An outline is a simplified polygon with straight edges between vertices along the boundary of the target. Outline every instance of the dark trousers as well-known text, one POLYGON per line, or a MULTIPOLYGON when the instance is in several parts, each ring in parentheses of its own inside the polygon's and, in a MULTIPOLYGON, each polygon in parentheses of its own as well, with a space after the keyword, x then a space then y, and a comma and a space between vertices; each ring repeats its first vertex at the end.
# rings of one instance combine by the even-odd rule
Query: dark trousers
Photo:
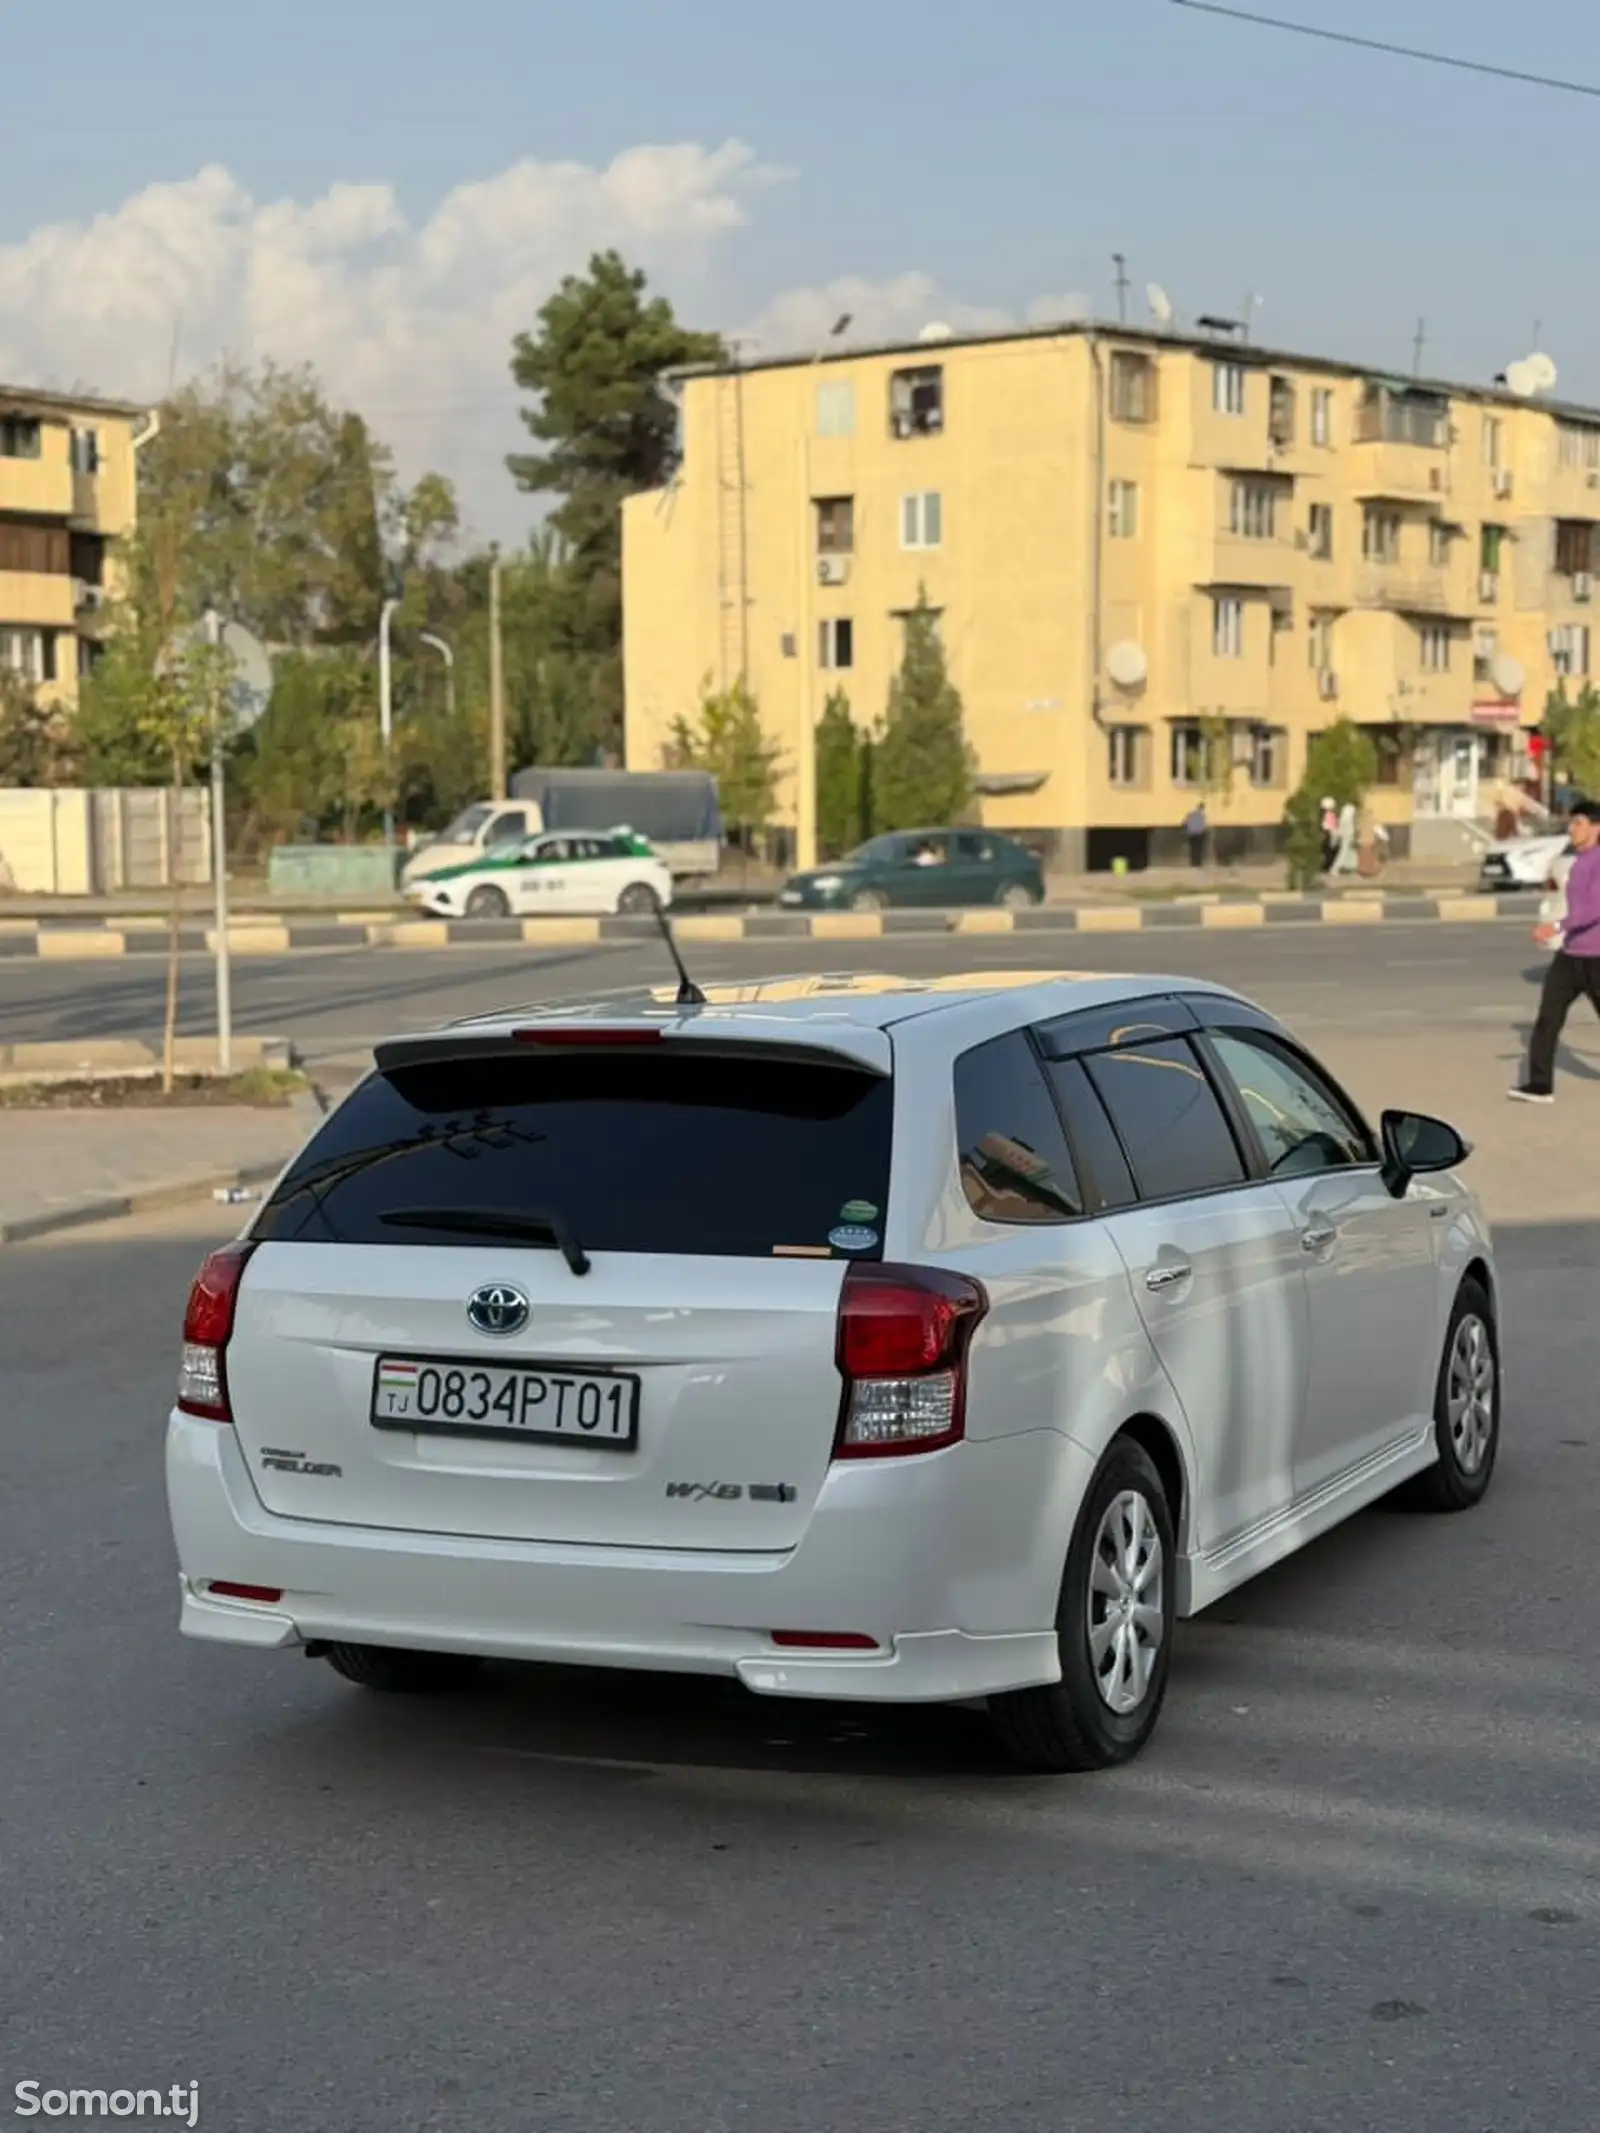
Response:
POLYGON ((1527 1080, 1530 1087, 1548 1092, 1552 1088, 1558 1042, 1571 1008, 1580 997, 1586 996, 1600 1014, 1600 957, 1571 955, 1562 950, 1554 955, 1544 983, 1539 1010, 1530 1045, 1527 1080))
POLYGON ((1188 842, 1191 867, 1198 869, 1203 866, 1205 857, 1206 837, 1204 833, 1197 834, 1188 833, 1188 842))

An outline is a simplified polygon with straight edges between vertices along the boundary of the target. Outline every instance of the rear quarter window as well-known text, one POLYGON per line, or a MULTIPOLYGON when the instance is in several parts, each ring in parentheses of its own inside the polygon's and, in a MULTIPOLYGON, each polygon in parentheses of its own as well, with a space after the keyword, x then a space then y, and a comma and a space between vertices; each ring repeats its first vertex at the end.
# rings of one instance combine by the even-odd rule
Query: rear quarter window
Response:
POLYGON ((285 1176, 252 1229, 259 1239, 391 1245, 482 1243, 452 1231, 387 1225, 384 1216, 402 1208, 558 1213, 588 1252, 879 1257, 891 1171, 892 1082, 843 1065, 780 1062, 755 1056, 658 1051, 439 1061, 370 1077, 325 1124, 285 1176))
POLYGON ((1083 1215, 1083 1199, 1059 1113, 1027 1036, 1018 1031, 970 1050, 957 1060, 954 1075, 960 1178, 967 1202, 981 1219, 999 1224, 1022 1225, 1058 1223, 1083 1215))

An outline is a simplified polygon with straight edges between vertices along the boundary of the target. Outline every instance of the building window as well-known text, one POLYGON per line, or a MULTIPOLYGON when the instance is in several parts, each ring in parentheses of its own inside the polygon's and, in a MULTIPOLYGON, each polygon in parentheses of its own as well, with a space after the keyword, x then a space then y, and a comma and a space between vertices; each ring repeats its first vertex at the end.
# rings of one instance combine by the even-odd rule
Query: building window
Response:
POLYGON ((1311 441, 1314 447, 1329 448, 1332 443, 1332 417, 1333 395, 1331 389, 1319 388, 1313 391, 1311 398, 1311 441))
POLYGON ((1285 783, 1286 751, 1287 736, 1280 728, 1256 727, 1251 736, 1250 781, 1254 787, 1267 789, 1280 787, 1285 783))
POLYGON ((1575 426, 1561 423, 1558 427, 1558 446, 1559 464, 1564 469, 1577 469, 1582 460, 1582 432, 1575 426))
POLYGON ((819 622, 819 665, 824 671, 845 670, 853 667, 853 620, 843 617, 828 617, 819 622))
POLYGON ((0 457, 36 460, 42 456, 42 432, 40 422, 36 419, 14 416, 0 416, 0 457))
POLYGON ((1276 534, 1276 512, 1279 490, 1275 483, 1240 478, 1232 483, 1230 505, 1230 530, 1237 537, 1260 540, 1272 540, 1276 534))
POLYGON ((1123 480, 1112 480, 1109 490, 1109 532, 1113 538, 1126 539, 1136 538, 1139 530, 1139 488, 1137 483, 1123 480))
POLYGON ((1562 521, 1557 523, 1555 545, 1555 568, 1558 573, 1571 577, 1592 574, 1594 565, 1594 528, 1588 521, 1562 521))
POLYGON ((1332 560, 1334 553, 1334 519, 1333 506, 1326 504, 1313 504, 1310 508, 1308 545, 1311 556, 1317 560, 1332 560))
POLYGON ((1483 572, 1498 577, 1502 568, 1503 552, 1506 530, 1502 525, 1485 524, 1482 529, 1480 549, 1480 566, 1483 572))
POLYGON ((1587 676, 1590 670, 1590 630, 1588 624, 1563 624, 1552 630, 1549 639, 1550 654, 1557 675, 1563 678, 1587 676))
POLYGON ((890 422, 892 435, 899 439, 943 433, 944 425, 944 373, 940 366, 925 366, 893 372, 890 382, 890 422))
POLYGON ((1482 457, 1484 466, 1492 471, 1499 471, 1502 465, 1503 437, 1503 423, 1499 417, 1485 415, 1482 427, 1482 457))
POLYGON ((1308 642, 1309 646, 1309 663, 1312 669, 1321 672, 1334 669, 1334 632, 1336 616, 1324 612, 1311 616, 1308 642))
POLYGON ((0 670, 33 684, 55 679, 56 672, 54 633, 32 628, 0 628, 0 670))
POLYGON ((1145 729, 1134 727, 1112 727, 1107 734, 1109 783, 1114 787, 1129 788, 1140 787, 1145 781, 1144 768, 1148 736, 1145 729))
POLYGON ((1174 786, 1195 787, 1207 783, 1208 744, 1204 729, 1196 723, 1178 723, 1172 727, 1170 747, 1170 777, 1174 786))
POLYGON ((854 435, 856 427, 856 394, 854 382, 848 379, 826 381, 818 385, 816 393, 816 434, 825 437, 848 437, 854 435))
POLYGON ((1240 597, 1230 595, 1213 598, 1213 653, 1218 658, 1241 659, 1244 655, 1244 601, 1240 597))
POLYGON ((1143 425, 1155 422, 1157 415, 1157 372, 1154 360, 1147 355, 1124 350, 1112 352, 1110 367, 1110 409, 1113 419, 1126 423, 1143 425))
POLYGON ((1369 504, 1365 509, 1363 519, 1363 556, 1366 561, 1388 564, 1399 560, 1402 519, 1399 513, 1369 504))
POLYGON ((815 503, 816 517, 816 548, 819 555, 851 555, 854 551, 854 499, 848 496, 817 499, 815 503))
POLYGON ((1482 625, 1475 629, 1473 638, 1474 654, 1474 679, 1479 683, 1492 680, 1494 664, 1499 651, 1499 632, 1493 625, 1482 625))
POLYGON ((1435 393, 1380 384, 1367 385, 1356 421, 1356 441, 1399 443, 1439 450, 1449 441, 1449 399, 1435 393))
POLYGON ((0 571, 39 575, 63 576, 67 573, 81 537, 71 535, 65 525, 49 521, 18 520, 0 519, 0 571))
POLYGON ((80 476, 91 477, 98 475, 102 465, 100 437, 98 429, 74 429, 71 433, 71 461, 74 473, 80 476))
POLYGON ((1235 363, 1217 362, 1212 365, 1212 385, 1213 407, 1216 412, 1232 416, 1241 416, 1245 413, 1246 397, 1246 373, 1244 367, 1235 363))
POLYGON ((1445 521, 1434 519, 1429 521, 1429 564, 1436 567, 1447 567, 1450 561, 1453 530, 1445 521))
POLYGON ((1296 432, 1296 391, 1292 380, 1281 376, 1273 376, 1270 383, 1269 410, 1269 435, 1274 446, 1283 449, 1294 444, 1296 432))
POLYGON ((1420 627, 1420 662, 1424 672, 1445 673, 1450 671, 1452 632, 1448 624, 1428 623, 1420 627))
POLYGON ((901 546, 908 550, 938 549, 942 542, 942 498, 940 492, 919 492, 903 496, 901 508, 901 546))

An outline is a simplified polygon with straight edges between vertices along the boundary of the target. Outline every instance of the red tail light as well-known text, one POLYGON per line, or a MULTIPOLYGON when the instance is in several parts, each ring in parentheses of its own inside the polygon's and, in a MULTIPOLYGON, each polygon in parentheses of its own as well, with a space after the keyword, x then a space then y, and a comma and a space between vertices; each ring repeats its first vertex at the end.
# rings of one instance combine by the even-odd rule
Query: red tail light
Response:
POLYGON ((224 1353, 233 1333, 238 1293, 244 1269, 255 1245, 247 1240, 238 1240, 207 1256, 192 1286, 184 1319, 178 1402, 180 1411, 201 1418, 225 1423, 231 1421, 224 1353))
POLYGON ((212 1580, 205 1589, 213 1595, 263 1605, 275 1605, 283 1599, 282 1589, 224 1580, 212 1580))
POLYGON ((939 1450, 959 1441, 964 1432, 967 1354, 972 1335, 989 1307, 983 1287, 967 1277, 930 1269, 858 1264, 846 1272, 839 1309, 836 1359, 846 1387, 835 1454, 839 1458, 884 1457, 939 1450))
POLYGON ((806 1649, 824 1651, 879 1651, 883 1648, 877 1639, 863 1633, 790 1631, 777 1630, 770 1633, 774 1646, 787 1649, 806 1649))

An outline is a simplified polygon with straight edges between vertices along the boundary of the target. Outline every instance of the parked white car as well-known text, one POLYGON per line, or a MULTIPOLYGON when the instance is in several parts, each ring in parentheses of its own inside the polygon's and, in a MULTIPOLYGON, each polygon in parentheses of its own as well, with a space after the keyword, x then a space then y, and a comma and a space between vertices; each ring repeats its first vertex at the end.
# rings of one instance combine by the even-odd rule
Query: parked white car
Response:
POLYGON ((1480 870, 1480 888, 1489 892, 1518 889, 1544 889, 1556 874, 1558 861, 1569 851, 1569 842, 1565 832, 1550 835, 1520 836, 1496 842, 1484 853, 1480 870))
POLYGON ((309 1650, 351 1681, 385 1691, 457 1687, 487 1658, 732 1676, 760 1695, 911 1702, 980 1698, 1028 1766, 1071 1771, 1124 1761, 1149 1738, 1166 1689, 1174 1625, 1395 1488, 1445 1512, 1476 1505, 1493 1475, 1501 1421, 1497 1275, 1483 1215, 1453 1171, 1469 1151, 1448 1125, 1390 1112, 1376 1135, 1327 1073, 1266 1013, 1198 981, 1009 974, 958 979, 795 979, 675 1004, 669 992, 484 1019, 380 1045, 375 1070, 321 1126, 240 1240, 208 1258, 190 1298, 166 1463, 186 1634, 246 1648, 309 1650))
POLYGON ((625 829, 606 833, 546 833, 493 851, 477 860, 413 878, 405 891, 410 900, 438 916, 480 919, 553 915, 645 914, 670 906, 674 895, 671 871, 646 842, 625 829))

